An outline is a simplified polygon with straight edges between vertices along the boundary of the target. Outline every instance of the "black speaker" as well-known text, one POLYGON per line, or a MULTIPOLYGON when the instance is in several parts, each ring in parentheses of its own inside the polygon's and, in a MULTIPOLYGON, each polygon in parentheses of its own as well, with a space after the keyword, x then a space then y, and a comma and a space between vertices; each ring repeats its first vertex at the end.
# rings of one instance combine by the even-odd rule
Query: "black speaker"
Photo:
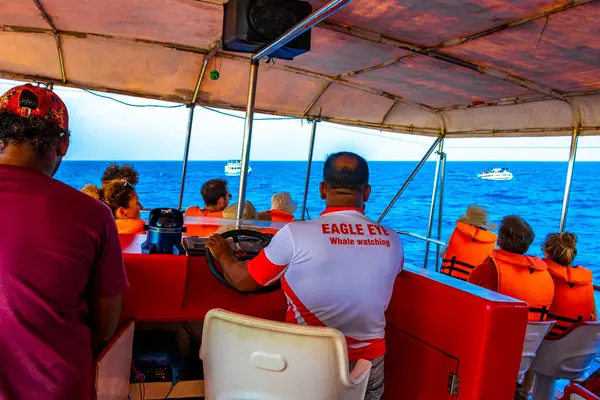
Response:
MULTIPOLYGON (((253 53, 276 39, 293 26, 312 13, 312 6, 309 2, 294 0, 230 0, 224 7, 223 49, 236 52, 253 53)), ((288 43, 269 56, 289 60, 310 50, 311 34, 309 30, 288 43)))

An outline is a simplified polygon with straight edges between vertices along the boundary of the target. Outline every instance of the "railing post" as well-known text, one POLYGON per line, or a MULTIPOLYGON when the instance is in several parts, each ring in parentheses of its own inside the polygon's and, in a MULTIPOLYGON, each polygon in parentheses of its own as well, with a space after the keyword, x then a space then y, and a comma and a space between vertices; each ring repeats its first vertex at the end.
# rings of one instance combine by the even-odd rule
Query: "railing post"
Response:
POLYGON ((247 105, 245 121, 245 126, 242 151, 241 167, 240 184, 238 198, 237 217, 238 221, 243 219, 246 191, 248 176, 248 170, 253 126, 254 110, 256 95, 258 72, 259 65, 258 62, 251 62, 247 105))
POLYGON ((211 51, 212 55, 207 55, 204 60, 200 71, 189 107, 190 108, 186 138, 182 171, 182 177, 178 207, 181 211, 183 205, 183 201, 188 162, 190 145, 195 106, 199 92, 208 64, 208 62, 218 47, 216 47, 211 51))
POLYGON ((425 249, 424 263, 424 267, 426 270, 428 261, 429 255, 431 232, 432 234, 433 220, 435 211, 436 199, 437 195, 438 183, 440 175, 440 169, 442 161, 443 155, 443 137, 442 135, 439 143, 438 154, 438 158, 436 162, 436 166, 433 185, 428 224, 427 235, 427 239, 425 249))
POLYGON ((182 176, 181 180, 180 193, 178 207, 181 211, 183 205, 183 201, 188 162, 190 145, 194 115, 195 104, 193 103, 189 105, 189 114, 187 130, 185 145, 183 162, 182 171, 182 176))
POLYGON ((573 131, 570 149, 567 173, 562 207, 560 223, 559 230, 561 233, 565 231, 568 210, 570 197, 572 178, 573 174, 578 142, 579 127, 575 127, 573 131))
POLYGON ((309 148, 307 170, 303 198, 301 220, 305 220, 305 215, 307 208, 307 202, 309 185, 311 170, 314 149, 316 133, 317 125, 319 120, 313 120, 313 125, 311 130, 311 134, 309 148))
MULTIPOLYGON (((438 224, 437 229, 437 240, 440 241, 442 233, 443 213, 443 204, 445 184, 446 160, 447 162, 446 154, 442 152, 442 161, 440 173, 441 179, 440 183, 439 196, 438 224)), ((436 245, 436 272, 439 272, 440 268, 440 245, 438 242, 436 245)))
POLYGON ((393 207, 396 202, 405 190, 427 160, 441 141, 443 136, 439 135, 424 156, 404 183, 398 191, 397 193, 380 216, 377 221, 377 223, 381 223, 385 217, 393 207))

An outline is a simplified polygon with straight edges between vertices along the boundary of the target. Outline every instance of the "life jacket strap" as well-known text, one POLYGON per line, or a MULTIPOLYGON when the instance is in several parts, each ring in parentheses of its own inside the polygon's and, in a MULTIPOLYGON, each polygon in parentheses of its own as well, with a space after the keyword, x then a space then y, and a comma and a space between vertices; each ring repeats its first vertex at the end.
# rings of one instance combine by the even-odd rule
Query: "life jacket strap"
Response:
POLYGON ((468 276, 475 267, 473 265, 457 260, 455 255, 450 259, 443 258, 442 265, 440 271, 441 272, 467 282, 467 279, 459 276, 453 276, 452 273, 454 271, 468 276), (465 268, 456 268, 457 265, 465 268))
POLYGON ((538 313, 540 314, 540 318, 539 321, 544 321, 547 319, 543 317, 550 315, 549 314, 549 310, 546 306, 540 307, 542 308, 529 307, 529 312, 534 313, 538 313))
POLYGON ((560 337, 574 324, 578 324, 583 322, 583 318, 580 314, 577 319, 568 318, 552 314, 549 314, 548 317, 549 319, 553 319, 558 322, 553 326, 551 330, 547 335, 549 337, 556 338, 560 337), (561 322, 566 323, 561 325, 561 322))
MULTIPOLYGON (((574 319, 562 316, 552 314, 548 314, 548 318, 556 320, 560 322, 564 322, 572 324, 582 322, 583 320, 583 316, 579 315, 577 319, 574 319)), ((562 327, 558 328, 558 326, 554 325, 559 329, 564 328, 562 327)))

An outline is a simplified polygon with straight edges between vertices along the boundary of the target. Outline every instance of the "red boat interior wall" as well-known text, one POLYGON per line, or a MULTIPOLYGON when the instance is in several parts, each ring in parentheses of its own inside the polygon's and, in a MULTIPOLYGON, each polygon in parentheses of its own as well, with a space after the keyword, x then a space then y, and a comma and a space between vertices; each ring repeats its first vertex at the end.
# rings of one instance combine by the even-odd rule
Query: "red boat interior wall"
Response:
MULTIPOLYGON (((385 363, 386 383, 386 399, 436 400, 441 399, 471 399, 502 400, 513 398, 527 321, 527 308, 526 304, 446 276, 419 268, 407 266, 396 281, 394 292, 387 314, 386 342, 388 350, 385 363), (457 397, 449 392, 450 374, 458 375, 460 381, 457 397)), ((280 291, 264 295, 244 295, 226 288, 212 276, 203 257, 140 254, 140 244, 144 239, 144 235, 121 235, 130 287, 124 294, 122 320, 151 321, 203 321, 205 315, 211 308, 221 308, 248 315, 279 321, 284 321, 286 308, 285 295, 280 291)))

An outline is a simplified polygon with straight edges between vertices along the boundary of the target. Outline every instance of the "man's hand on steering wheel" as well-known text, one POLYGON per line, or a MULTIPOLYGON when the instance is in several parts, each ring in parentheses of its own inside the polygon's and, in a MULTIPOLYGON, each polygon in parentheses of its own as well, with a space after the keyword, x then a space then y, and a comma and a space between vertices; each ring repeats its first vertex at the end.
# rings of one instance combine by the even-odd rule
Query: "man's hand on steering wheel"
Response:
POLYGON ((260 251, 254 248, 247 250, 243 250, 241 244, 264 243, 260 245, 261 249, 270 242, 272 236, 264 233, 254 231, 238 229, 226 232, 223 235, 217 234, 212 235, 207 241, 205 246, 208 250, 206 253, 206 261, 209 269, 215 278, 228 287, 241 293, 258 294, 269 293, 280 289, 280 282, 275 283, 268 286, 263 286, 253 279, 248 270, 247 261, 252 259, 258 255, 260 251), (234 240, 235 250, 231 247, 226 239, 234 240))
POLYGON ((232 251, 230 246, 222 236, 218 234, 213 234, 208 240, 205 246, 211 253, 217 261, 222 264, 225 260, 229 261, 232 256, 232 251))

